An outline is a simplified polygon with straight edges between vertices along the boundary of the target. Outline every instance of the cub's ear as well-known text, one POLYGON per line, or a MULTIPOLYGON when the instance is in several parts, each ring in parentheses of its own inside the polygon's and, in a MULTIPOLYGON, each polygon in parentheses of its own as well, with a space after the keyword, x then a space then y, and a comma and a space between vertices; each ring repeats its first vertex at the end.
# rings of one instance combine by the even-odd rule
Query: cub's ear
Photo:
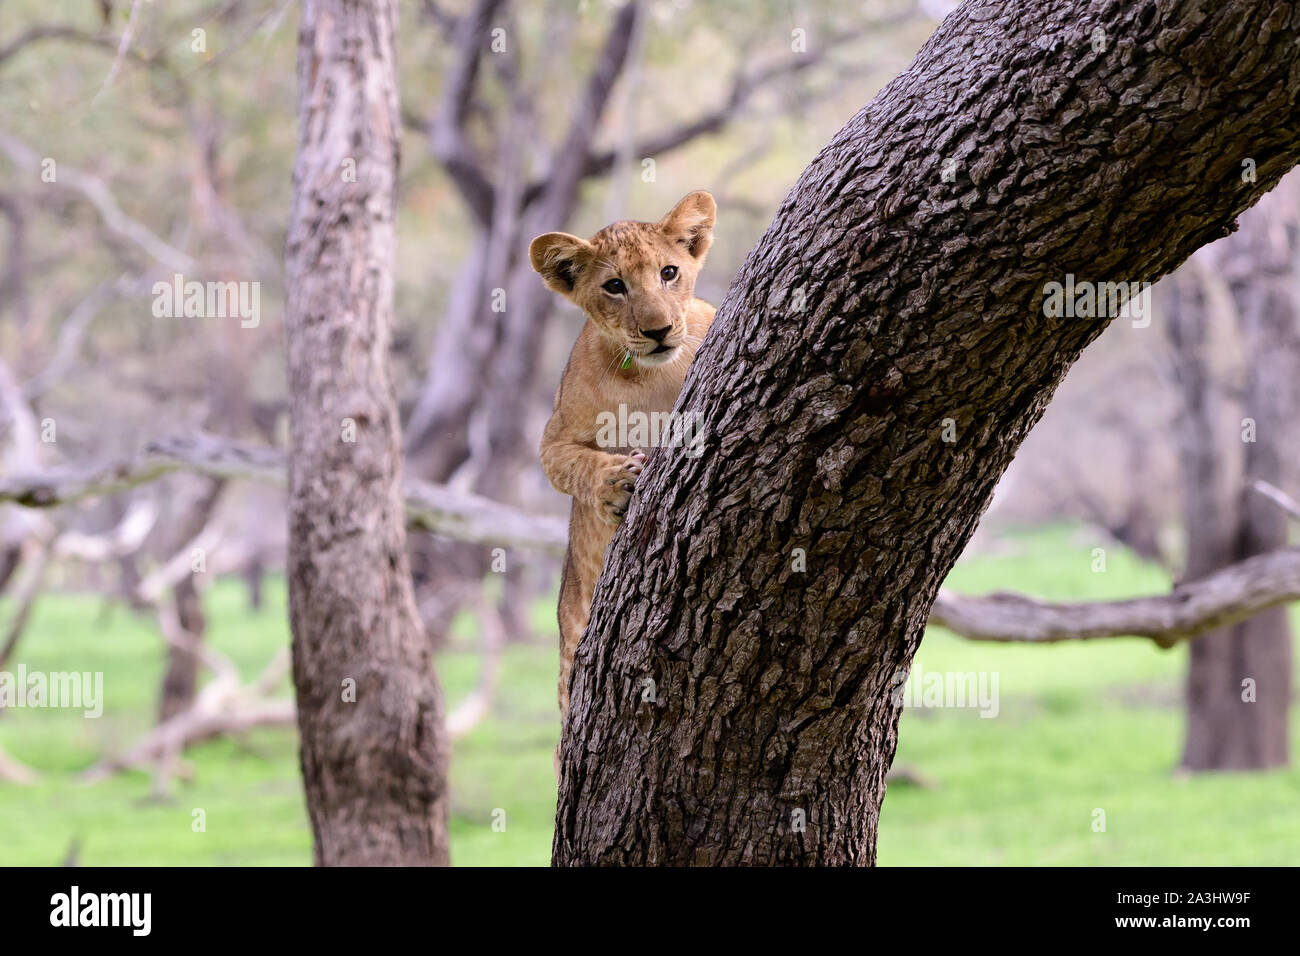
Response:
POLYGON ((529 248, 529 256, 532 267, 539 273, 549 288, 566 296, 570 296, 575 287, 578 277, 594 257, 595 251, 587 241, 569 234, 556 232, 542 235, 532 241, 529 248))
POLYGON ((660 221, 659 226, 670 239, 684 245, 690 255, 697 260, 702 260, 712 244, 713 230, 716 214, 716 203, 711 194, 705 191, 695 191, 685 197, 660 221))

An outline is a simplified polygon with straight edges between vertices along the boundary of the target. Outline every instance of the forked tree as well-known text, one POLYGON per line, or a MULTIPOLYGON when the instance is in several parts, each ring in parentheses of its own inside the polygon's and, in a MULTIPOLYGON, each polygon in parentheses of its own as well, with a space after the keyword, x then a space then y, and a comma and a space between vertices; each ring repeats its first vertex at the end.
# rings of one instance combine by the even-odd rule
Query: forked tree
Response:
POLYGON ((974 529, 998 478, 1078 353, 1107 326, 1107 317, 1047 318, 1042 307, 1047 282, 1153 282, 1233 225, 1300 157, 1300 10, 1289 0, 1099 0, 1076 4, 969 0, 942 23, 912 64, 841 130, 802 175, 733 283, 683 390, 678 410, 701 413, 707 450, 699 458, 658 450, 609 554, 574 673, 553 855, 556 864, 873 864, 877 827, 901 709, 891 689, 912 660, 937 590, 974 529))

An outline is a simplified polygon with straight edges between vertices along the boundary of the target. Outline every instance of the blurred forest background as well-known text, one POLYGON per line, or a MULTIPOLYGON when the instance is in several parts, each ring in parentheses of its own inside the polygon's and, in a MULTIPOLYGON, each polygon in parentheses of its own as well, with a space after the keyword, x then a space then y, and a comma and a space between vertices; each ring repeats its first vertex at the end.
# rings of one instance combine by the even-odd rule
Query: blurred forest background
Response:
MULTIPOLYGON (((405 428, 408 477, 504 502, 540 519, 568 514, 536 464, 536 446, 581 315, 546 292, 527 265, 527 240, 550 229, 589 235, 615 218, 656 219, 692 188, 712 190, 719 207, 717 236, 696 293, 716 304, 799 172, 844 122, 909 61, 950 5, 910 0, 854 2, 403 0, 398 38, 403 116, 393 363, 405 428)), ((295 5, 288 0, 0 2, 0 478, 136 460, 150 444, 161 461, 178 435, 205 448, 283 447, 287 433, 282 261, 295 143, 295 5), (185 280, 258 283, 260 319, 157 317, 154 283, 185 280)), ((287 653, 284 495, 255 454, 240 467, 183 468, 46 509, 0 504, 0 670, 103 672, 105 704, 98 720, 69 709, 0 709, 0 864, 309 864, 312 853, 298 770, 287 653)), ((1291 687, 1242 707, 1241 675, 1292 673, 1288 612, 1280 609, 1165 651, 1144 639, 1023 646, 973 642, 932 626, 916 660, 924 671, 997 673, 1000 711, 917 708, 906 712, 880 834, 882 864, 1291 864, 1300 856, 1300 772, 1292 767, 1291 687)), ((1157 593, 1289 538, 1285 494, 1300 497, 1295 416, 1300 375, 1300 193, 1294 176, 1243 218, 1241 232, 1203 250, 1157 289, 1150 323, 1118 321, 1083 355, 1008 473, 949 587, 1095 600, 1157 593)), ((558 557, 524 548, 493 549, 412 532, 415 588, 447 696, 452 739, 452 860, 458 864, 545 864, 553 826, 558 557)))

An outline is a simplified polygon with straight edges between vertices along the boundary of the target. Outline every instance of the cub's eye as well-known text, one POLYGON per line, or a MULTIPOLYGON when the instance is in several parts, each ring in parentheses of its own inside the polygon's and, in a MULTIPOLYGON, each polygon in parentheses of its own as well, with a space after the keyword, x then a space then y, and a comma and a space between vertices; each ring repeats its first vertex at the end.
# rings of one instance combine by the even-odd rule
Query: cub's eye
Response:
POLYGON ((661 271, 661 277, 666 281, 671 281, 677 277, 678 271, 677 267, 672 265, 664 267, 661 271))
POLYGON ((610 294, 620 295, 626 292, 626 287, 622 279, 616 278, 612 278, 603 284, 602 288, 610 294))

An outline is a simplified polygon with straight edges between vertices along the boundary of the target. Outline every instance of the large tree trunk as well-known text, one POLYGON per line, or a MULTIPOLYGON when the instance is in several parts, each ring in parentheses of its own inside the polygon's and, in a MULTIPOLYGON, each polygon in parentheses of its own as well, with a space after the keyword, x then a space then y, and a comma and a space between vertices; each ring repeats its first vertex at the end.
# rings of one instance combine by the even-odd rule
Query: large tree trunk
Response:
POLYGON ((393 191, 398 159, 398 93, 393 37, 397 13, 396 0, 307 0, 303 6, 299 45, 300 139, 294 174, 294 201, 287 242, 288 302, 286 316, 291 407, 288 574, 302 768, 318 863, 327 865, 446 864, 447 754, 441 696, 414 603, 407 557, 400 483, 399 421, 388 367, 394 250, 393 191))
MULTIPOLYGON (((1293 413, 1296 406, 1300 355, 1293 298, 1296 202, 1300 182, 1292 176, 1242 218, 1242 231, 1196 257, 1198 267, 1177 281, 1195 286, 1184 293, 1171 328, 1203 339, 1199 343, 1174 340, 1192 354, 1177 355, 1184 400, 1184 508, 1188 533, 1187 581, 1199 578, 1233 562, 1286 545, 1287 517, 1273 503, 1249 490, 1256 479, 1280 486, 1287 484, 1281 451, 1294 445, 1293 413), (1245 351, 1245 387, 1240 416, 1220 399, 1225 383, 1203 373, 1218 350, 1204 340, 1213 309, 1233 314, 1218 316, 1240 334, 1245 351), (1249 418, 1254 426, 1245 442, 1237 420, 1249 418), (1243 466, 1235 469, 1226 466, 1240 457, 1243 466)), ((1181 765, 1191 771, 1263 769, 1287 765, 1289 757, 1288 717, 1291 692, 1291 632, 1285 607, 1276 607, 1192 642, 1186 685, 1187 729, 1181 765)))
POLYGON ((1022 0, 1016 3, 968 2, 945 20, 912 64, 842 130, 805 171, 730 288, 677 405, 702 414, 706 449, 698 458, 659 449, 609 554, 574 672, 554 845, 556 864, 871 864, 900 708, 894 691, 918 644, 936 591, 974 529, 1000 475, 1079 351, 1106 327, 1105 319, 1044 318, 1047 282, 1155 280, 1214 238, 1300 158, 1300 11, 1288 0, 1206 4, 1193 0, 1154 0, 1068 5, 1022 0), (1241 159, 1257 161, 1257 183, 1241 182, 1241 159), (955 162, 956 182, 944 182, 944 160, 955 162))

